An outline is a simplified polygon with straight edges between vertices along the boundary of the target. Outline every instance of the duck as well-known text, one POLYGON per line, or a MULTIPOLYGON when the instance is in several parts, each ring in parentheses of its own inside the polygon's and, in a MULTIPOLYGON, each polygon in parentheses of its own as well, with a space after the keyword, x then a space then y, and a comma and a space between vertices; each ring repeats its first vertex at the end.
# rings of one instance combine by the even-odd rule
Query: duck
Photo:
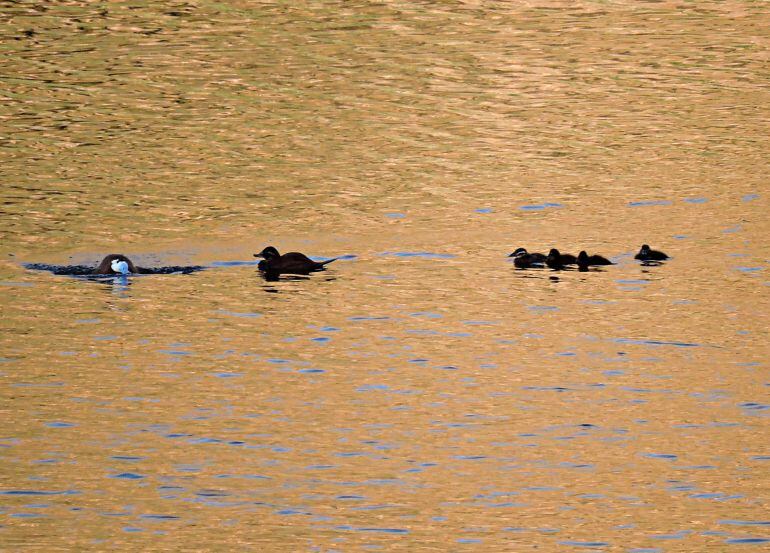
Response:
POLYGON ((137 268, 129 258, 121 254, 110 254, 105 257, 97 267, 93 270, 91 274, 107 275, 114 274, 127 275, 133 273, 139 273, 144 271, 140 268, 137 268))
POLYGON ((515 266, 522 269, 526 268, 537 267, 542 267, 546 259, 544 254, 534 252, 530 253, 524 248, 518 248, 507 257, 514 257, 513 261, 515 266))
POLYGON ((524 247, 519 247, 511 253, 508 257, 516 258, 525 255, 530 256, 531 261, 538 263, 545 263, 546 257, 548 257, 544 254, 536 252, 528 252, 524 247))
POLYGON ((320 262, 314 261, 303 254, 298 252, 291 252, 281 255, 275 247, 271 246, 267 246, 259 253, 254 254, 254 257, 259 257, 264 258, 258 264, 258 269, 270 275, 275 276, 282 274, 289 274, 306 275, 312 272, 323 271, 326 265, 338 259, 339 258, 335 258, 320 262))
POLYGON ((645 244, 641 246, 640 251, 636 254, 635 259, 643 261, 659 261, 668 259, 670 257, 662 251, 652 250, 649 245, 645 244))
POLYGON ((110 254, 103 258, 101 262, 95 267, 87 265, 54 265, 39 263, 25 263, 24 265, 27 269, 49 271, 56 275, 79 276, 94 276, 99 277, 107 275, 113 275, 127 276, 133 274, 188 274, 206 269, 206 267, 198 265, 190 266, 165 266, 149 268, 136 266, 129 258, 121 254, 110 254))
POLYGON ((601 255, 595 254, 589 256, 584 249, 578 253, 577 260, 576 260, 578 267, 581 272, 584 272, 588 270, 588 266, 595 265, 610 265, 614 264, 609 260, 601 255))
POLYGON ((549 253, 546 259, 546 264, 550 269, 559 270, 563 269, 565 265, 575 265, 578 259, 573 255, 560 253, 558 249, 552 248, 549 253))

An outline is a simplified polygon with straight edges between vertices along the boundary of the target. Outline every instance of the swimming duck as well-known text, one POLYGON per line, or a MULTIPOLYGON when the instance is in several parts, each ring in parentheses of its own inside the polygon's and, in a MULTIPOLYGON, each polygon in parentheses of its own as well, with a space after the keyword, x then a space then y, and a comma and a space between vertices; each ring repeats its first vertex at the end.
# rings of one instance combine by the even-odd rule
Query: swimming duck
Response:
POLYGON ((595 254, 589 256, 584 250, 579 253, 576 261, 579 269, 582 273, 583 272, 587 271, 588 266, 595 265, 612 265, 613 263, 606 258, 600 255, 595 254))
POLYGON ((662 251, 654 250, 650 249, 650 245, 645 244, 641 246, 640 251, 636 254, 635 259, 645 261, 651 260, 656 261, 665 260, 670 257, 662 251))
POLYGON ((521 247, 515 250, 507 257, 512 257, 516 258, 525 255, 529 256, 532 262, 537 263, 545 263, 546 257, 548 257, 544 254, 535 252, 528 252, 525 248, 521 247))
POLYGON ((556 270, 561 270, 566 265, 572 265, 576 264, 577 260, 575 256, 570 254, 562 254, 556 249, 554 248, 550 250, 546 260, 546 265, 550 268, 556 270))
POLYGON ((302 253, 295 252, 291 252, 281 255, 275 247, 269 246, 263 249, 260 253, 254 254, 254 257, 261 257, 264 259, 258 263, 258 269, 270 275, 275 276, 282 274, 291 274, 306 275, 312 272, 323 271, 326 265, 336 260, 336 258, 320 262, 313 261, 302 253))
POLYGON ((140 268, 137 268, 129 258, 121 254, 111 254, 106 256, 96 268, 92 272, 92 274, 117 274, 126 275, 132 273, 139 273, 144 271, 140 268))
POLYGON ((518 268, 542 267, 546 259, 545 255, 538 253, 530 253, 524 248, 517 248, 514 252, 509 255, 509 257, 513 257, 514 265, 518 268))
POLYGON ((39 263, 25 263, 24 265, 27 269, 49 271, 56 275, 79 276, 93 276, 100 277, 106 275, 119 275, 126 276, 132 274, 187 274, 203 270, 206 266, 166 266, 150 268, 138 267, 129 259, 125 256, 120 254, 109 254, 95 268, 88 265, 54 265, 39 263))

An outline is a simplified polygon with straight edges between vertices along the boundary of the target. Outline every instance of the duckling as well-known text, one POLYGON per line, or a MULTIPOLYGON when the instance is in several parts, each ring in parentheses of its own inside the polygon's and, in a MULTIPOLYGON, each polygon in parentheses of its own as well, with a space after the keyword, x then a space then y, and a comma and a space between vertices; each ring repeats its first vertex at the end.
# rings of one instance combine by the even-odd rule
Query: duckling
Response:
POLYGON ((659 261, 668 259, 670 257, 662 251, 654 250, 650 249, 650 245, 645 244, 641 246, 640 251, 636 254, 635 259, 645 261, 659 261))
POLYGON ((512 257, 516 258, 525 255, 530 256, 529 259, 534 263, 544 264, 547 256, 544 254, 536 252, 528 252, 525 248, 521 247, 515 250, 507 257, 512 257))
POLYGON ((121 254, 110 254, 105 257, 97 267, 93 270, 91 274, 117 274, 126 275, 130 273, 136 273, 143 272, 142 268, 137 268, 129 258, 121 254))
POLYGON ((543 262, 539 260, 539 258, 527 253, 514 257, 514 263, 515 267, 523 269, 528 268, 541 268, 544 266, 543 262))
POLYGON ((326 265, 334 261, 339 258, 335 258, 321 262, 317 262, 312 260, 303 254, 296 252, 291 252, 281 255, 275 247, 269 246, 263 249, 260 253, 254 254, 254 257, 261 257, 264 259, 258 263, 258 269, 270 275, 275 276, 282 274, 291 274, 306 275, 312 272, 323 271, 326 265))
POLYGON ((524 248, 518 248, 508 257, 513 257, 515 266, 522 269, 536 267, 543 267, 546 257, 545 255, 538 253, 530 253, 524 248))
POLYGON ((588 266, 595 265, 610 265, 614 264, 609 260, 601 255, 595 254, 589 256, 584 250, 579 253, 577 260, 577 264, 580 271, 583 272, 587 271, 588 266))
POLYGON ((565 265, 572 265, 576 264, 577 260, 575 256, 570 254, 562 254, 556 249, 554 248, 550 250, 546 260, 546 264, 550 269, 559 270, 563 269, 565 265))

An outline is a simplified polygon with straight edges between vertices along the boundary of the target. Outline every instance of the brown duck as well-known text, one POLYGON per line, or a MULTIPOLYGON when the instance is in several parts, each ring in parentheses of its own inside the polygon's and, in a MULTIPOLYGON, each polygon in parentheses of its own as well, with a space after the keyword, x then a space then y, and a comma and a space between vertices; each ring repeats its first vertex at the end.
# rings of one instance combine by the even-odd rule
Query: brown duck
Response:
POLYGON ((578 259, 573 255, 560 253, 557 249, 554 248, 550 250, 546 260, 546 264, 550 269, 559 270, 563 269, 565 265, 575 265, 578 259))
POLYGON ((598 254, 588 255, 585 250, 579 252, 577 259, 577 263, 579 271, 583 272, 587 271, 589 266, 604 265, 611 265, 615 264, 608 259, 598 254))
POLYGON ((291 252, 281 255, 275 247, 269 246, 253 256, 263 258, 258 265, 258 269, 271 276, 277 276, 281 274, 285 274, 306 275, 311 273, 325 270, 325 266, 339 258, 317 262, 298 252, 291 252))
POLYGON ((541 253, 533 252, 528 252, 525 248, 519 247, 507 257, 513 257, 514 265, 518 268, 522 268, 542 267, 546 260, 547 256, 541 253))
POLYGON ((121 254, 111 254, 106 256, 96 268, 92 272, 92 274, 108 275, 117 274, 144 273, 148 272, 147 270, 136 266, 134 264, 129 258, 121 254))
POLYGON ((635 255, 635 259, 643 261, 660 261, 668 259, 670 257, 662 251, 652 250, 649 245, 645 244, 641 246, 640 251, 635 255))

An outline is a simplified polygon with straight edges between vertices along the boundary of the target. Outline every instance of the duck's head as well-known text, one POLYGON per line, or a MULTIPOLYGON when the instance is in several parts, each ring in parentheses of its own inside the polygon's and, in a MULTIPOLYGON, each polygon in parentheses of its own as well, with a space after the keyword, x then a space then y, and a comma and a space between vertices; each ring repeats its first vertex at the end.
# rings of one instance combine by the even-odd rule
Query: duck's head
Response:
POLYGON ((127 262, 122 260, 116 259, 111 260, 111 269, 116 273, 123 275, 129 274, 129 267, 127 262))
POLYGON ((554 248, 552 248, 549 252, 549 257, 558 257, 561 255, 558 249, 554 248))
POLYGON ((650 250, 650 246, 646 244, 645 244, 641 246, 640 252, 649 252, 650 250))
POLYGON ((123 274, 123 275, 137 272, 135 267, 132 261, 124 255, 120 254, 110 254, 104 258, 94 271, 94 274, 123 274))
POLYGON ((524 255, 528 253, 526 249, 522 247, 515 249, 509 256, 510 257, 518 257, 522 255, 524 255))
POLYGON ((577 257, 577 260, 578 264, 587 263, 589 259, 587 254, 585 250, 581 250, 583 251, 580 251, 577 257))
POLYGON ((259 253, 254 254, 254 257, 259 257, 263 258, 267 260, 274 258, 281 257, 278 251, 275 247, 269 246, 266 247, 259 253))

